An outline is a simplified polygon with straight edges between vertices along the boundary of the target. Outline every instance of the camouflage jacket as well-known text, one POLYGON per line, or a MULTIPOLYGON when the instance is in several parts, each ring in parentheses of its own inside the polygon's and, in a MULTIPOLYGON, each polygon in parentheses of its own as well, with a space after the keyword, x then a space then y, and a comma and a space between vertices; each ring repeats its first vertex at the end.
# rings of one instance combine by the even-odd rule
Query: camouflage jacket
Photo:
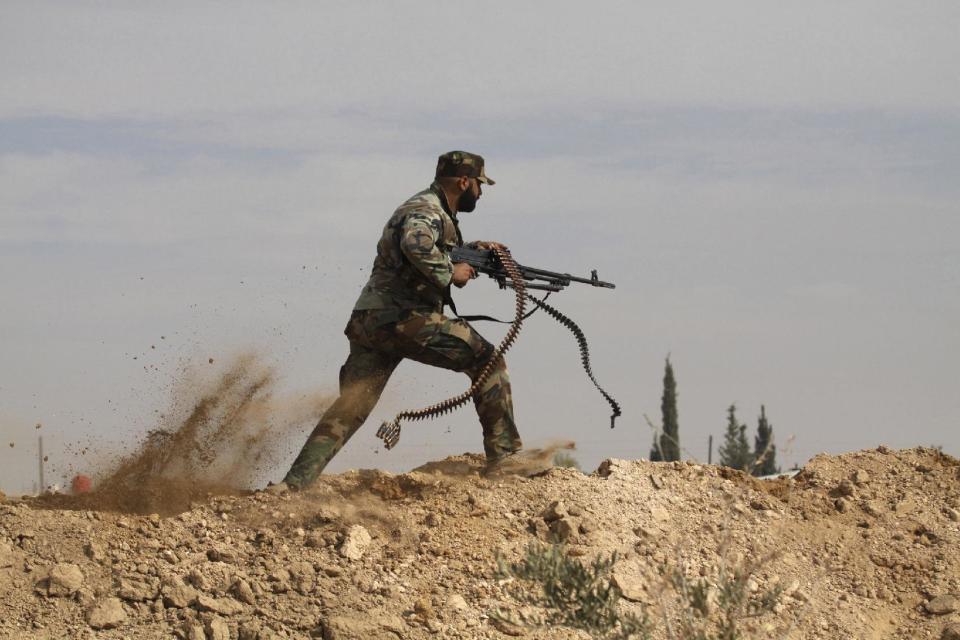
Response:
POLYGON ((444 194, 438 184, 434 183, 429 188, 414 195, 398 207, 386 224, 379 240, 371 274, 353 310, 408 310, 412 309, 442 311, 452 277, 453 267, 448 252, 451 247, 464 245, 456 214, 449 210, 444 194))

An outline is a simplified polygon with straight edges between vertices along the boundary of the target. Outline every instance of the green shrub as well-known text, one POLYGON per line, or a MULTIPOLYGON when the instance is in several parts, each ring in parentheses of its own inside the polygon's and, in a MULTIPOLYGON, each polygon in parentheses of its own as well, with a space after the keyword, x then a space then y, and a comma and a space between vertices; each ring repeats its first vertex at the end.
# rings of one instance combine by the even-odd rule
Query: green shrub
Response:
POLYGON ((539 621, 518 620, 505 616, 501 611, 494 612, 495 617, 508 623, 526 625, 535 624, 560 625, 586 631, 596 638, 610 639, 649 638, 649 625, 646 615, 639 617, 620 611, 619 604, 623 592, 609 580, 609 574, 617 559, 616 552, 607 559, 599 557, 588 565, 568 556, 564 545, 556 544, 547 546, 535 543, 529 546, 525 557, 521 562, 508 564, 502 557, 498 557, 497 578, 514 578, 522 582, 511 589, 511 594, 519 601, 545 609, 545 618, 539 621))
MULTIPOLYGON (((525 626, 562 626, 585 631, 595 638, 605 640, 648 640, 653 627, 647 606, 642 606, 640 616, 622 610, 620 604, 623 593, 610 579, 611 572, 618 559, 617 553, 598 557, 588 564, 570 557, 562 544, 545 545, 533 542, 520 562, 509 563, 499 554, 496 574, 499 579, 516 579, 507 589, 518 602, 543 610, 542 615, 510 616, 497 609, 491 616, 509 624, 525 626)), ((770 557, 753 564, 740 559, 729 566, 725 554, 721 553, 708 573, 712 577, 701 577, 691 580, 678 568, 664 565, 652 582, 660 584, 659 594, 660 617, 668 639, 675 640, 746 640, 743 621, 773 611, 781 595, 781 587, 753 593, 749 579, 770 557)))

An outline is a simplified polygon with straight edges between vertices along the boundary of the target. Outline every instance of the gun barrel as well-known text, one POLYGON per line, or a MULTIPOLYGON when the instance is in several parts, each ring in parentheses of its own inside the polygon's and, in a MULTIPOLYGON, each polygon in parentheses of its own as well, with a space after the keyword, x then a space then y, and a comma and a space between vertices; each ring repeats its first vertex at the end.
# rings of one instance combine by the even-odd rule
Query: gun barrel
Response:
POLYGON ((521 270, 525 275, 529 272, 530 275, 536 278, 560 281, 564 281, 568 284, 574 282, 586 284, 593 286, 614 289, 616 284, 600 280, 597 276, 595 269, 592 273, 592 278, 587 278, 579 277, 564 273, 557 273, 535 268, 520 266, 521 270))

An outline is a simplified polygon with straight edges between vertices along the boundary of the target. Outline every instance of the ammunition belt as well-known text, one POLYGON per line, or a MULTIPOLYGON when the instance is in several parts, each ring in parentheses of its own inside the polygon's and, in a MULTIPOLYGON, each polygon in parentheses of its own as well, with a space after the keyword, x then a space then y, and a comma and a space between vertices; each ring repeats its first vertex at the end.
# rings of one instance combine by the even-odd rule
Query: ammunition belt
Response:
POLYGON ((591 381, 611 407, 610 425, 613 429, 615 425, 615 419, 621 415, 621 409, 619 403, 602 388, 594 376, 591 365, 588 344, 584 333, 574 321, 550 305, 524 292, 525 297, 534 303, 574 334, 579 346, 582 366, 591 381))

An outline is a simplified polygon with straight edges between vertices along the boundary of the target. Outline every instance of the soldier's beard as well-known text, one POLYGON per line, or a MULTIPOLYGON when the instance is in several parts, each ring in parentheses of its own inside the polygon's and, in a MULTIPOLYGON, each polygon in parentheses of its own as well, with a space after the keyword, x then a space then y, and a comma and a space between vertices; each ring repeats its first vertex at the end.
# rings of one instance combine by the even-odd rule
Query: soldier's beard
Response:
POLYGON ((478 198, 474 193, 472 189, 469 189, 461 194, 457 204, 457 210, 463 212, 471 212, 475 209, 478 198))

